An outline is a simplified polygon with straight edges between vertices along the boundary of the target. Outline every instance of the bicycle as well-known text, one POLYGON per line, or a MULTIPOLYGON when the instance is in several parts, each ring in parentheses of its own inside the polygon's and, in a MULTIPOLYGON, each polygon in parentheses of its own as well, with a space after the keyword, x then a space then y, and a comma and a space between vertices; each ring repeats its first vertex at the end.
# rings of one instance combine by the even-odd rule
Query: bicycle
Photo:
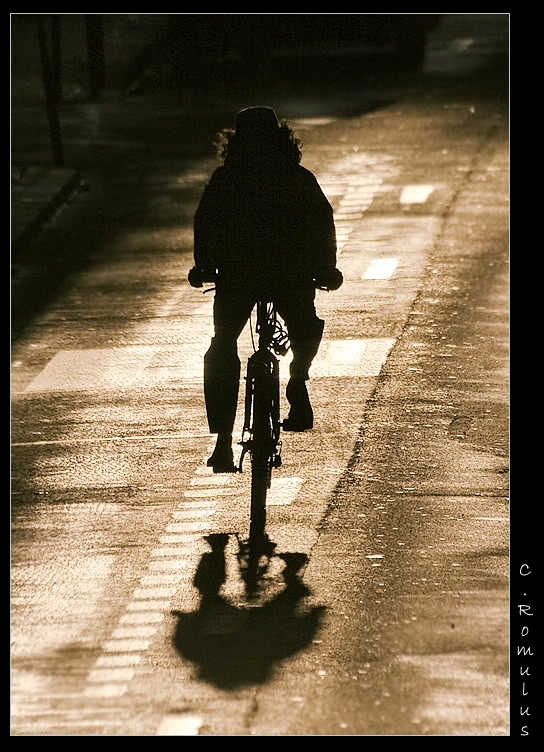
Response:
MULTIPOLYGON (((249 538, 244 540, 237 535, 239 550, 238 556, 241 574, 246 586, 246 592, 251 596, 256 594, 260 580, 266 572, 277 547, 266 534, 267 494, 271 486, 272 470, 281 467, 281 438, 279 357, 286 355, 290 347, 288 332, 280 322, 273 302, 263 298, 256 303, 256 333, 258 337, 258 345, 247 362, 244 414, 241 445, 242 449, 237 470, 242 473, 244 457, 249 453, 251 460, 251 489, 249 538)), ((342 283, 342 273, 335 268, 325 283, 317 279, 313 280, 316 289, 326 290, 337 289, 342 283)), ((216 274, 204 275, 195 267, 189 274, 189 280, 194 287, 202 286, 202 282, 216 282, 216 274)), ((297 572, 305 558, 297 554, 293 571, 297 572)), ((214 287, 204 291, 213 291, 214 287)))
POLYGON ((259 344, 247 361, 244 415, 241 444, 242 448, 238 469, 242 473, 244 457, 249 453, 251 460, 251 481, 249 537, 246 541, 239 539, 239 558, 243 577, 250 592, 255 589, 266 570, 270 559, 274 554, 275 545, 270 540, 266 532, 266 506, 268 490, 271 486, 272 470, 281 467, 281 437, 279 357, 286 355, 289 349, 288 333, 279 320, 273 302, 260 299, 256 305, 256 332, 259 344))

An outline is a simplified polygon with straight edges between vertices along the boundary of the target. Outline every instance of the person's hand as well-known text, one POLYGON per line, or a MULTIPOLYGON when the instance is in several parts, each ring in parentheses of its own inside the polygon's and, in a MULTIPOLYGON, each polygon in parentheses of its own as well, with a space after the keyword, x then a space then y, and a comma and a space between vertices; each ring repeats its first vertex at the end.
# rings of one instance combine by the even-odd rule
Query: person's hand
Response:
POLYGON ((338 268, 332 267, 319 269, 314 278, 316 288, 320 288, 332 291, 339 289, 343 283, 343 277, 342 273, 338 268))
POLYGON ((188 278, 189 284, 193 287, 198 288, 202 287, 205 282, 214 282, 216 275, 215 269, 203 269, 195 266, 191 268, 188 274, 188 278))

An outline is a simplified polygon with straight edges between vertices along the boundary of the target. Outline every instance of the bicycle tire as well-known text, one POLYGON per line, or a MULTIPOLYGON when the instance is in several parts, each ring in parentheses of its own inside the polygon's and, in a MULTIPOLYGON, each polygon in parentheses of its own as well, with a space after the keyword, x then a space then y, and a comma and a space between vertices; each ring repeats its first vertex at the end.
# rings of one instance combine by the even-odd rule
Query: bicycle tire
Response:
POLYGON ((274 391, 273 374, 268 364, 260 363, 253 378, 252 389, 252 437, 251 460, 251 498, 250 521, 250 539, 257 545, 264 540, 266 524, 266 507, 267 493, 271 483, 274 444, 273 437, 273 427, 274 391))

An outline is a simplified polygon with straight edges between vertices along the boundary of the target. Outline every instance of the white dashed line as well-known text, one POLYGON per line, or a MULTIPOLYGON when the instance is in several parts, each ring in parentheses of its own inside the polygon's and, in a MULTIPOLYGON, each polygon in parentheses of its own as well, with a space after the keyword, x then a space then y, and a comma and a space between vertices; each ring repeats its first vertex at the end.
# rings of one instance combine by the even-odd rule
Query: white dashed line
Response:
POLYGON ((90 672, 87 678, 87 681, 95 683, 106 683, 122 681, 123 682, 130 682, 134 675, 135 670, 131 668, 99 668, 90 672))
POLYGON ((420 204, 424 203, 434 190, 434 186, 430 185, 406 185, 402 190, 400 196, 400 204, 420 204))
POLYGON ((115 655, 101 656, 97 659, 96 664, 97 667, 113 667, 134 666, 139 664, 142 660, 142 656, 138 654, 128 654, 115 655))
POLYGON ((382 258, 380 259, 373 259, 369 264, 365 272, 362 277, 363 280, 382 279, 390 279, 398 265, 399 261, 395 258, 382 258))
POLYGON ((154 636, 158 629, 157 627, 145 626, 123 626, 115 629, 112 633, 112 638, 115 639, 122 640, 144 638, 149 638, 154 636))
MULTIPOLYGON (((100 697, 105 698, 120 697, 124 695, 128 688, 128 684, 111 684, 101 685, 99 684, 94 686, 91 684, 85 688, 84 695, 90 697, 100 697)), ((102 726, 102 723, 96 722, 96 725, 102 726)))
POLYGON ((273 478, 271 484, 267 497, 267 506, 290 505, 295 499, 298 494, 303 483, 303 478, 297 477, 289 477, 287 478, 273 478))
POLYGON ((190 714, 174 714, 163 717, 155 735, 160 736, 191 736, 198 735, 200 729, 202 725, 202 718, 198 716, 190 714))

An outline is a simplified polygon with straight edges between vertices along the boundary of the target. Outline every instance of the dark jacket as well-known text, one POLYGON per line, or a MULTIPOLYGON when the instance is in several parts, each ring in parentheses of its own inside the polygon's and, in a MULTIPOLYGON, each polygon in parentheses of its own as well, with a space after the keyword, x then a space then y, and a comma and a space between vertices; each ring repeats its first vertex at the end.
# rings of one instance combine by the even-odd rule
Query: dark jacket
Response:
POLYGON ((256 160, 226 160, 224 165, 216 169, 204 191, 194 218, 194 257, 197 268, 217 268, 220 282, 244 285, 249 281, 288 282, 298 285, 311 284, 312 277, 321 269, 330 269, 336 267, 336 237, 332 208, 313 174, 295 161, 275 156, 256 160))

